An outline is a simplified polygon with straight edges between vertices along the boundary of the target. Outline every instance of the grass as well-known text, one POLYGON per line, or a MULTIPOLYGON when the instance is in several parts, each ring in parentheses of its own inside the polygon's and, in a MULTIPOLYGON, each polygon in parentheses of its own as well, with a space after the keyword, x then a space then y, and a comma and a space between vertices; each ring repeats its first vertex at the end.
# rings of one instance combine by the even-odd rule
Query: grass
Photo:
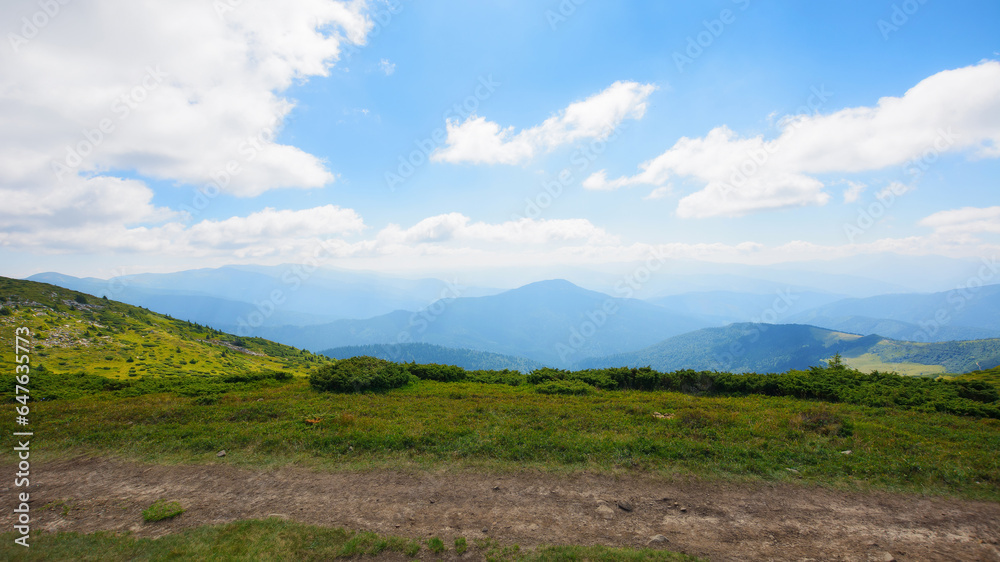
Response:
MULTIPOLYGON (((10 315, 0 315, 0 346, 14 350, 14 328, 27 327, 30 333, 31 365, 41 364, 50 373, 80 373, 124 380, 145 376, 165 377, 230 375, 266 371, 283 371, 303 376, 316 367, 331 362, 326 357, 257 338, 240 338, 189 322, 174 319, 123 303, 87 296, 87 305, 76 301, 78 293, 50 285, 0 277, 0 296, 10 315)), ((0 354, 0 373, 12 373, 15 365, 13 353, 0 354)))
POLYGON ((142 512, 143 520, 147 522, 155 522, 173 518, 178 516, 185 511, 179 502, 173 501, 169 502, 163 499, 159 499, 142 512))
MULTIPOLYGON (((859 486, 1000 500, 1000 421, 910 410, 825 403, 782 397, 700 397, 665 391, 596 391, 584 396, 539 394, 529 386, 424 381, 382 394, 337 394, 316 392, 301 378, 282 385, 222 393, 214 404, 199 404, 197 398, 162 393, 120 398, 101 394, 34 404, 33 458, 63 458, 78 454, 94 454, 154 463, 223 463, 254 467, 270 467, 293 463, 328 470, 478 468, 508 472, 534 468, 551 471, 648 471, 716 478, 773 481, 796 479, 839 486, 859 486), (229 454, 221 460, 214 455, 222 448, 229 454), (665 418, 652 417, 653 411, 669 415, 665 418)), ((0 451, 0 459, 14 461, 12 451, 0 451)))
POLYGON ((868 353, 857 357, 847 357, 843 358, 843 362, 851 368, 864 372, 880 371, 883 372, 894 372, 902 375, 913 376, 927 376, 940 375, 945 373, 945 368, 940 365, 927 365, 909 362, 893 363, 886 363, 877 355, 872 353, 868 353))
MULTIPOLYGON (((0 559, 16 562, 43 561, 68 561, 93 562, 192 560, 234 561, 252 560, 273 561, 318 561, 397 553, 408 557, 437 558, 444 549, 443 541, 437 537, 435 544, 440 543, 440 551, 430 544, 424 545, 415 540, 396 536, 384 536, 368 532, 350 532, 342 529, 311 526, 270 517, 266 520, 251 520, 222 525, 204 526, 179 532, 156 539, 137 538, 132 535, 103 532, 89 534, 65 533, 36 533, 31 536, 31 547, 26 549, 13 543, 14 533, 0 534, 0 559)), ((483 559, 522 562, 569 560, 634 561, 693 561, 697 558, 666 551, 622 548, 562 546, 545 546, 529 551, 522 551, 518 545, 501 545, 490 539, 477 544, 472 554, 479 554, 483 559)))

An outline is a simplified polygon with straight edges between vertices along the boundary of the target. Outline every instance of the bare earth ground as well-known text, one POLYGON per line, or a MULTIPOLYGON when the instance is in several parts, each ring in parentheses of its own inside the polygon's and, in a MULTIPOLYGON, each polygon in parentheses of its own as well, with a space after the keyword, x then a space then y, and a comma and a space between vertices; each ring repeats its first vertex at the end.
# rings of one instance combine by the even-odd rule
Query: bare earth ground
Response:
MULTIPOLYGON (((657 546, 717 560, 1000 560, 1000 504, 883 493, 851 493, 791 484, 747 484, 671 481, 651 475, 634 474, 622 476, 584 474, 565 476, 538 473, 495 475, 467 472, 413 473, 378 471, 359 473, 328 473, 296 468, 257 471, 222 465, 160 466, 118 462, 100 458, 80 458, 32 466, 33 530, 91 532, 99 530, 133 531, 137 536, 154 537, 191 527, 275 515, 310 524, 422 538, 439 535, 449 545, 457 535, 471 540, 488 536, 503 544, 516 543, 524 548, 540 544, 597 544, 642 547, 656 534, 670 540, 657 546), (175 520, 144 524, 140 512, 158 498, 180 501, 188 510, 175 520), (63 504, 42 508, 60 500, 63 504)), ((13 523, 11 507, 0 513, 0 526, 8 531, 13 523)), ((11 483, 2 483, 5 498, 11 498, 11 483)), ((12 475, 16 470, 8 464, 2 471, 12 475)))

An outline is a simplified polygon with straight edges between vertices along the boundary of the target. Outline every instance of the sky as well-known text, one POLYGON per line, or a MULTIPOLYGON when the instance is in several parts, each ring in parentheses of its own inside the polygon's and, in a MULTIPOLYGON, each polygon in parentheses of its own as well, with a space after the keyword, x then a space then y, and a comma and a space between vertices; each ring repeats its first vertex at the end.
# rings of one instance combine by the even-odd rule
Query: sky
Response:
POLYGON ((994 1, 888 0, 805 2, 722 0, 691 2, 319 0, 90 0, 8 0, 0 9, 0 275, 22 277, 45 271, 96 277, 244 264, 314 263, 328 267, 427 275, 454 269, 609 268, 654 257, 764 266, 880 254, 995 260, 1000 250, 1000 4, 994 1))

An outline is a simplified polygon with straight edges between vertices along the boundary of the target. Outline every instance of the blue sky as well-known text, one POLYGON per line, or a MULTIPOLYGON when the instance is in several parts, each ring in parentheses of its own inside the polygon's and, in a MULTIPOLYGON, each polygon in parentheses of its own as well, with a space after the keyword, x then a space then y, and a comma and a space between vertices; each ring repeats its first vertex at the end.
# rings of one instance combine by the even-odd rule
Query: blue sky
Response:
POLYGON ((489 2, 349 2, 301 0, 272 7, 265 2, 179 2, 169 13, 151 1, 72 4, 38 18, 39 4, 18 0, 2 7, 10 30, 2 53, 6 158, 0 158, 0 189, 11 203, 0 215, 0 274, 19 276, 50 270, 96 276, 244 263, 299 263, 321 252, 326 266, 428 274, 448 269, 564 265, 598 270, 653 254, 694 260, 766 264, 887 252, 980 259, 996 255, 1000 230, 997 183, 1000 174, 1000 5, 994 2, 768 2, 757 0, 698 2, 497 1, 489 2), (71 164, 66 148, 85 148, 104 118, 114 126, 79 164, 54 172, 52 163, 71 164), (140 94, 127 118, 113 103, 123 93, 140 94), (739 185, 730 180, 741 165, 751 171, 739 185), (194 189, 212 192, 199 205, 194 189), (912 174, 914 158, 927 170, 912 174))

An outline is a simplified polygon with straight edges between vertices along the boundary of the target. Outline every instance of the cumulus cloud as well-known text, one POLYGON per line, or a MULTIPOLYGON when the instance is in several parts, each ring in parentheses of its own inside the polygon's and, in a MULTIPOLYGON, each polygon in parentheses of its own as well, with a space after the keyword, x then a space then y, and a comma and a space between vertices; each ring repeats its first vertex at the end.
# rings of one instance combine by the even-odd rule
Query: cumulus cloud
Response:
MULTIPOLYGON (((68 4, 35 34, 10 36, 0 55, 4 69, 0 81, 0 182, 12 189, 33 190, 48 184, 72 191, 81 177, 114 176, 116 170, 132 170, 145 177, 192 184, 212 183, 231 161, 241 169, 221 185, 222 190, 240 196, 253 196, 274 188, 317 188, 335 179, 324 161, 293 146, 279 144, 275 138, 294 103, 281 95, 296 81, 327 74, 345 44, 362 44, 371 26, 363 2, 322 0, 215 2, 178 0, 167 3, 151 0, 98 0, 68 4)), ((2 20, 16 23, 39 8, 35 3, 7 2, 0 4, 2 20)))
POLYGON ((513 125, 505 128, 480 116, 471 116, 461 123, 457 120, 448 120, 446 145, 432 153, 431 159, 436 162, 487 164, 518 164, 529 160, 538 153, 584 139, 603 139, 608 137, 624 119, 641 119, 646 112, 648 96, 656 89, 655 85, 618 81, 603 91, 584 100, 573 103, 538 126, 515 132, 513 125))
MULTIPOLYGON (((244 217, 233 217, 223 220, 205 220, 189 225, 179 220, 171 220, 157 226, 127 226, 131 222, 146 222, 149 218, 144 212, 164 212, 147 205, 146 209, 130 220, 124 212, 114 216, 114 220, 102 220, 98 217, 84 224, 55 224, 43 229, 27 228, 13 228, 0 233, 0 246, 18 250, 30 250, 51 253, 145 252, 173 256, 202 257, 206 256, 293 255, 303 248, 332 239, 338 239, 362 232, 365 228, 362 218, 353 210, 330 205, 302 210, 278 210, 267 208, 244 217)), ((121 206, 122 210, 133 202, 144 203, 140 201, 124 200, 121 206)))
POLYGON ((1000 62, 988 61, 972 66, 941 72, 923 80, 900 97, 882 97, 875 106, 848 108, 829 114, 789 116, 781 120, 780 135, 769 141, 761 135, 744 138, 725 126, 717 127, 701 138, 682 138, 663 154, 640 165, 639 174, 609 179, 605 170, 598 171, 583 182, 585 189, 615 189, 638 184, 661 186, 674 177, 692 178, 702 187, 679 201, 676 213, 681 217, 739 216, 758 211, 798 206, 826 204, 831 198, 815 175, 826 173, 855 173, 903 165, 908 173, 918 176, 926 163, 947 152, 966 151, 976 158, 1000 157, 1000 62))
POLYGON ((920 225, 933 228, 937 234, 948 235, 971 235, 989 233, 1000 234, 1000 206, 995 206, 984 208, 968 207, 952 210, 942 211, 929 216, 920 221, 920 225))
POLYGON ((585 219, 563 219, 543 220, 523 218, 518 220, 498 223, 472 222, 470 218, 460 213, 451 213, 427 218, 405 230, 397 225, 389 225, 378 234, 377 241, 383 245, 443 243, 454 241, 461 243, 497 243, 519 245, 540 245, 570 241, 602 243, 616 239, 585 219))

